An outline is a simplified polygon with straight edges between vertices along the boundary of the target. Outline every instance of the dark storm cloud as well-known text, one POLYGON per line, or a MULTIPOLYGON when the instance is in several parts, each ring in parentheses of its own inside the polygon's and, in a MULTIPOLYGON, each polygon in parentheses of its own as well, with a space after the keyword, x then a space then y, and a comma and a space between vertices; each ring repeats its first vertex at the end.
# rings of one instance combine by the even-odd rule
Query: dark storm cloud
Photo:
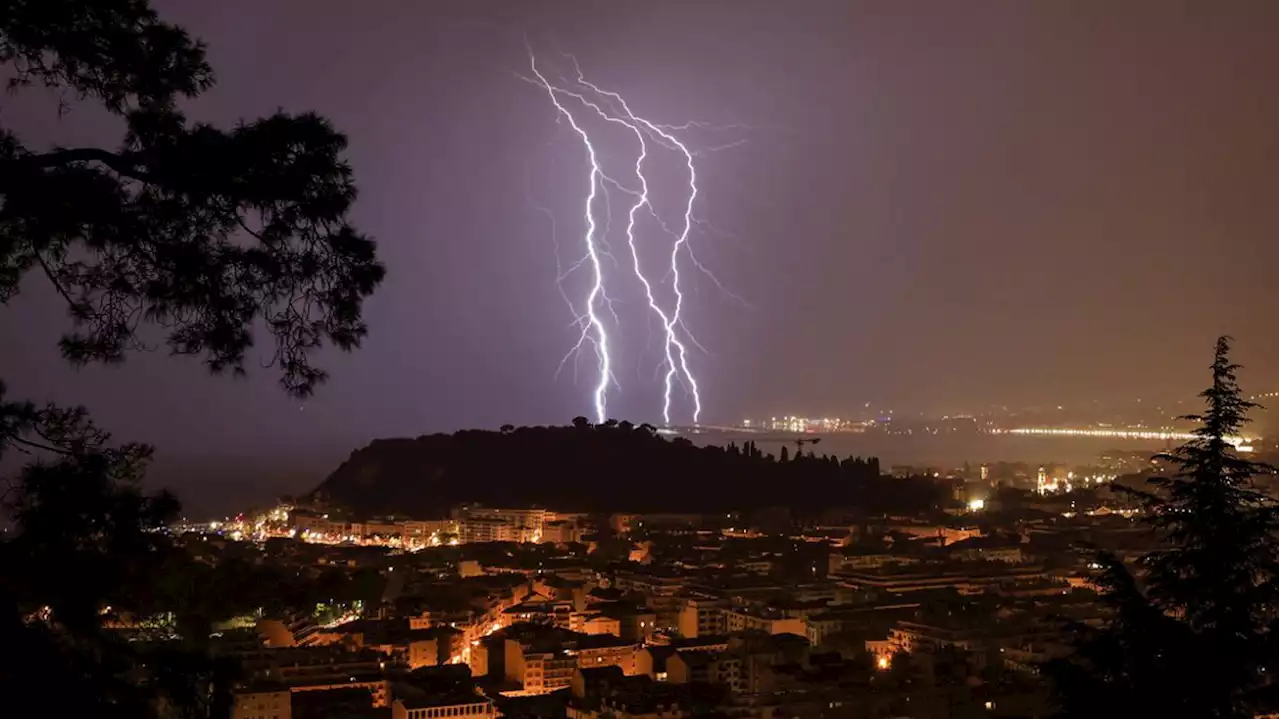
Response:
MULTIPOLYGON (((572 233, 583 155, 561 132, 546 98, 512 74, 525 68, 522 32, 541 48, 573 51, 590 74, 657 118, 751 124, 746 145, 702 158, 706 217, 735 237, 701 236, 698 253, 752 307, 746 310, 701 281, 689 310, 689 321, 713 354, 696 356, 709 421, 733 419, 745 413, 836 412, 869 400, 922 410, 1188 393, 1201 384, 1213 336, 1237 335, 1246 388, 1273 389, 1277 359, 1275 180, 1274 5, 1269 3, 1081 2, 364 3, 224 1, 159 3, 160 11, 207 41, 219 85, 190 108, 193 117, 223 123, 276 110, 318 109, 346 131, 361 193, 355 220, 379 239, 389 278, 366 308, 372 334, 358 354, 327 358, 333 380, 305 407, 283 396, 266 370, 241 381, 207 379, 198 363, 139 355, 120 368, 69 371, 56 358, 55 341, 65 324, 55 296, 33 277, 0 319, 0 373, 19 395, 85 403, 121 436, 155 443, 169 456, 203 458, 200 477, 251 474, 249 458, 275 457, 273 468, 320 467, 371 437, 513 423, 555 423, 590 411, 588 382, 551 381, 557 363, 575 337, 554 280, 547 221, 528 205, 529 176, 561 214, 562 242, 572 233)), ((5 122, 31 143, 114 143, 119 127, 87 107, 55 123, 55 101, 32 90, 4 99, 5 122)), ((635 392, 616 411, 654 420, 653 397, 635 392)))

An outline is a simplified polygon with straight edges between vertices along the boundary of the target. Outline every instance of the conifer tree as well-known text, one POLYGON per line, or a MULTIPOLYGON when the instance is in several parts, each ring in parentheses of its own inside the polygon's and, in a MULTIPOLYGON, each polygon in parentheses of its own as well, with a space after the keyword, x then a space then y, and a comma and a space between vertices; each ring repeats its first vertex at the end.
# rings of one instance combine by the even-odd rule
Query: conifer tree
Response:
POLYGON ((1142 501, 1144 522, 1157 534, 1158 547, 1141 558, 1132 572, 1113 554, 1099 551, 1093 558, 1101 566, 1098 581, 1111 614, 1109 624, 1099 631, 1079 626, 1075 654, 1049 665, 1065 713, 1070 716, 1161 715, 1208 717, 1248 717, 1276 710, 1277 525, 1276 503, 1256 488, 1257 478, 1275 473, 1274 467, 1243 457, 1236 447, 1253 404, 1242 396, 1236 378, 1238 366, 1229 361, 1230 339, 1222 336, 1216 343, 1211 386, 1200 394, 1205 403, 1204 412, 1183 417, 1199 424, 1186 444, 1159 456, 1178 468, 1172 475, 1151 478, 1151 491, 1131 491, 1142 501))

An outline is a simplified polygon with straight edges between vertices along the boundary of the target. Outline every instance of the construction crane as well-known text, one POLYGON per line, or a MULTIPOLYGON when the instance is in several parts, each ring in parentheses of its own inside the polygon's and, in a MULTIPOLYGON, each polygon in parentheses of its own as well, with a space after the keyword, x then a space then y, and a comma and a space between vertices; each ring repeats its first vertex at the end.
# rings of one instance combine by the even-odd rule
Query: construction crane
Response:
POLYGON ((775 437, 773 438, 768 438, 753 440, 755 442, 783 442, 797 445, 797 453, 803 451, 804 444, 816 444, 822 441, 822 437, 817 437, 807 438, 801 437, 793 439, 787 438, 775 437))

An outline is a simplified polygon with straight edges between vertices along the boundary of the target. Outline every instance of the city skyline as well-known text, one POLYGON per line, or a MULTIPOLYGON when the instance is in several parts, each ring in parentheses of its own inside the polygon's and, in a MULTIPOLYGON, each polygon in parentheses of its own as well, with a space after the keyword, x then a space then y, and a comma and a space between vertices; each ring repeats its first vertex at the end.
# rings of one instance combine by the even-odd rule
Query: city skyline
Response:
POLYGON ((1071 0, 996 3, 733 0, 434 2, 352 7, 334 0, 197 3, 176 0, 0 1, 0 57, 10 88, 0 118, 0 503, 0 683, 11 715, 247 719, 716 719, 1275 717, 1280 471, 1272 192, 1274 3, 1071 0))

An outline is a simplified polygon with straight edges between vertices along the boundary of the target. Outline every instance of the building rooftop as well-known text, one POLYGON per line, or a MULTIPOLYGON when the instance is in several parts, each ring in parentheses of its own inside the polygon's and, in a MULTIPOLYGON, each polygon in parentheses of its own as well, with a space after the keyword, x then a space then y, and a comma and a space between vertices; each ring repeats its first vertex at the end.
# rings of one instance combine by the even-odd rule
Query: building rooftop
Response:
POLYGON ((448 693, 397 699, 408 709, 416 709, 436 707, 486 703, 491 703, 488 698, 480 694, 459 692, 448 693))
POLYGON ((1032 574, 1043 571, 1043 567, 1036 565, 1012 565, 1002 562, 975 560, 971 561, 939 561, 906 565, 885 565, 878 567, 843 572, 841 577, 852 578, 885 579, 902 578, 991 577, 1006 575, 1032 574))
POLYGON ((613 635, 607 634, 602 634, 584 635, 578 635, 571 640, 571 643, 576 645, 576 649, 592 649, 612 647, 629 646, 637 643, 633 641, 629 641, 613 635))
POLYGON ((625 676, 620 666, 609 666, 594 668, 580 668, 578 671, 582 674, 584 682, 588 686, 610 682, 620 682, 625 676))
POLYGON ((722 645, 727 645, 729 641, 729 635, 706 635, 693 638, 677 638, 673 639, 669 646, 671 646, 677 650, 693 650, 705 648, 709 648, 722 645))
POLYGON ((264 679, 254 679, 238 686, 233 690, 233 694, 238 695, 248 694, 271 693, 290 692, 289 686, 282 682, 270 679, 264 679))

